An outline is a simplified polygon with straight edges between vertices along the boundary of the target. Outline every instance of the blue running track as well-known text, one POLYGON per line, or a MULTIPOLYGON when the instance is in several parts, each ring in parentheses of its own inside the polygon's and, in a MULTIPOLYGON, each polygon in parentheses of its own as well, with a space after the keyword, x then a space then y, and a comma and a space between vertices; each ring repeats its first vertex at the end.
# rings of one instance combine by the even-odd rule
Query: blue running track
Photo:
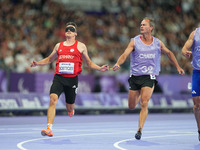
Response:
POLYGON ((71 118, 67 116, 56 116, 54 121, 53 130, 54 137, 45 137, 41 136, 40 131, 46 128, 46 116, 11 117, 0 117, 0 150, 200 150, 200 142, 198 141, 198 137, 196 124, 193 113, 182 114, 184 113, 172 114, 149 114, 144 127, 141 140, 135 140, 134 137, 138 124, 138 114, 110 115, 76 115, 71 118))

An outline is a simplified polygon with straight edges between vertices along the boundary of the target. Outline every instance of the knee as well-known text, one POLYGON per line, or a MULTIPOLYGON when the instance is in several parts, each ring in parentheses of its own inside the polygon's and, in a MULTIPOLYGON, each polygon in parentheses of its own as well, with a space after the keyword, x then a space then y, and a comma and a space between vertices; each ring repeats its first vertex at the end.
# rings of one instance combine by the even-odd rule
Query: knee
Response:
POLYGON ((54 95, 50 95, 50 104, 51 106, 55 106, 57 104, 58 98, 58 97, 54 95))
POLYGON ((200 110, 200 103, 195 103, 193 107, 195 109, 200 110))
POLYGON ((132 110, 136 108, 137 102, 135 100, 133 101, 129 99, 128 102, 128 106, 130 110, 132 110))
POLYGON ((132 110, 136 108, 136 105, 132 104, 127 105, 130 107, 128 108, 132 110))
POLYGON ((141 109, 148 109, 148 101, 141 101, 140 106, 141 104, 141 109))

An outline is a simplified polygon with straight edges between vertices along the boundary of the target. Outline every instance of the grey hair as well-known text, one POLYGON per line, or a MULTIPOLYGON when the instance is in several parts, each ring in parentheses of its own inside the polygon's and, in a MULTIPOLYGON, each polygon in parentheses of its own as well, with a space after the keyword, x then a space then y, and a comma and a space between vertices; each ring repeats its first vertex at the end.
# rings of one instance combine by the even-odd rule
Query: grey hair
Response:
POLYGON ((149 20, 150 27, 151 25, 153 28, 152 33, 155 28, 155 22, 153 18, 149 17, 146 17, 142 20, 149 20))

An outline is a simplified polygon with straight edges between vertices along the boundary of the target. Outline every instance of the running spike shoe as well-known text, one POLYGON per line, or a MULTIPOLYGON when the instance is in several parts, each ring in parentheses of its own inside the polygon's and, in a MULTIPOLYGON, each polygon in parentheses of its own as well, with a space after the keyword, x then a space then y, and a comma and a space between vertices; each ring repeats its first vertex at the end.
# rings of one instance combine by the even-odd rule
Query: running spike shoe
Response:
POLYGON ((73 117, 75 112, 74 109, 72 112, 68 112, 68 115, 69 117, 73 117))
POLYGON ((51 129, 47 127, 47 129, 46 130, 42 130, 41 133, 42 136, 47 136, 52 137, 53 135, 52 130, 51 129))
POLYGON ((135 138, 138 140, 140 140, 142 135, 141 131, 137 131, 136 135, 135 133, 135 138))

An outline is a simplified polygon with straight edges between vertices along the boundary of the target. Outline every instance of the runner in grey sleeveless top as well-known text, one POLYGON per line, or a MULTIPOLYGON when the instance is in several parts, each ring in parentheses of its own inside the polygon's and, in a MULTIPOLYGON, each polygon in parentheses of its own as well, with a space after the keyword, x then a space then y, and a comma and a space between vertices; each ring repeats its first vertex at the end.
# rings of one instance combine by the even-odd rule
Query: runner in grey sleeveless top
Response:
POLYGON ((154 28, 154 24, 153 19, 149 18, 144 18, 141 23, 140 28, 140 35, 136 36, 137 37, 132 38, 124 52, 119 58, 117 62, 113 67, 113 71, 120 69, 120 65, 123 64, 128 56, 131 55, 130 70, 129 86, 129 90, 128 101, 129 109, 134 109, 138 103, 141 97, 140 105, 141 107, 139 118, 139 124, 137 132, 134 137, 139 140, 141 138, 142 132, 143 127, 148 114, 148 102, 152 95, 156 82, 156 76, 158 76, 160 71, 160 58, 161 52, 165 53, 176 68, 179 74, 183 75, 184 71, 179 65, 173 53, 167 48, 165 46, 160 40, 152 36, 152 32, 154 28))
POLYGON ((192 60, 192 65, 194 70, 200 70, 200 27, 198 28, 197 28, 194 34, 194 38, 192 48, 193 59, 192 60))
POLYGON ((182 49, 182 53, 186 58, 190 58, 191 54, 193 56, 192 61, 193 72, 192 77, 192 96, 194 107, 193 105, 193 110, 195 118, 197 123, 198 131, 198 137, 200 142, 200 27, 193 31, 192 31, 190 35, 183 48, 182 49), (192 51, 188 50, 191 49, 192 49, 192 51))
POLYGON ((141 35, 139 35, 131 39, 131 41, 134 40, 135 42, 135 48, 134 52, 131 53, 131 62, 130 60, 131 69, 130 71, 131 75, 159 75, 160 69, 160 61, 161 53, 160 40, 154 37, 153 38, 153 42, 149 45, 144 44, 141 39, 141 35), (142 62, 144 63, 141 63, 142 62))

